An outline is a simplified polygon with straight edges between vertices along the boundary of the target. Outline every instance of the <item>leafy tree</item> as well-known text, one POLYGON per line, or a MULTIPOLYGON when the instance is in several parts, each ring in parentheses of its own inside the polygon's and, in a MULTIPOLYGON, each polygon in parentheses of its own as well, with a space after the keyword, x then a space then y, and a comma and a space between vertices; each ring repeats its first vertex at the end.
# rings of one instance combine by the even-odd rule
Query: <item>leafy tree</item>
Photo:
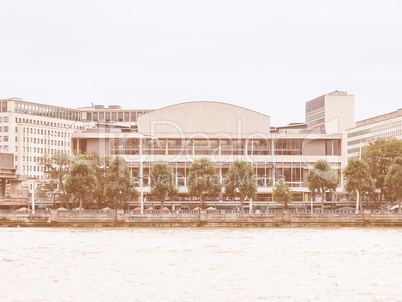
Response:
POLYGON ((392 163, 395 158, 402 155, 402 140, 398 140, 397 138, 392 137, 390 138, 380 138, 374 141, 369 142, 368 144, 362 148, 362 160, 368 164, 372 178, 375 180, 375 184, 376 188, 380 189, 380 203, 385 192, 385 178, 388 172, 388 169, 392 163))
POLYGON ((69 209, 69 197, 66 191, 64 183, 65 180, 68 175, 71 166, 72 160, 70 156, 65 154, 54 154, 50 155, 46 154, 40 158, 40 163, 43 167, 44 174, 47 176, 46 185, 44 184, 42 187, 45 191, 52 192, 57 189, 57 184, 59 185, 58 188, 59 197, 66 203, 66 208, 69 209))
POLYGON ((190 167, 189 172, 188 188, 190 196, 198 196, 200 199, 200 207, 203 208, 205 198, 209 196, 217 196, 221 193, 222 187, 220 180, 215 167, 207 158, 202 158, 194 161, 190 167))
POLYGON ((308 186, 310 190, 314 195, 316 191, 321 192, 322 196, 321 210, 325 209, 324 208, 324 202, 326 191, 330 191, 335 192, 338 184, 339 184, 339 177, 337 172, 332 169, 327 161, 323 160, 317 160, 315 163, 313 168, 307 173, 308 186))
POLYGON ((134 179, 131 174, 131 172, 127 164, 123 158, 119 156, 115 156, 112 161, 108 167, 106 173, 106 199, 114 204, 112 206, 120 206, 124 207, 126 202, 135 198, 139 194, 134 187, 134 179))
POLYGON ((224 185, 226 194, 233 196, 240 197, 241 203, 241 210, 245 209, 244 208, 244 200, 247 198, 254 198, 257 192, 257 182, 254 171, 253 167, 250 163, 243 161, 236 160, 231 166, 226 176, 228 181, 224 185))
POLYGON ((161 209, 163 209, 166 198, 170 195, 177 195, 178 190, 175 184, 175 175, 172 167, 167 164, 168 163, 162 162, 156 162, 152 167, 150 171, 151 183, 150 182, 151 191, 152 195, 157 199, 161 201, 161 209))
POLYGON ((284 204, 286 209, 288 207, 288 203, 291 203, 293 200, 293 192, 283 178, 281 178, 276 184, 274 188, 273 189, 273 195, 274 201, 284 204))
POLYGON ((87 162, 93 169, 95 173, 97 180, 97 186, 94 191, 93 196, 94 200, 97 204, 99 208, 107 205, 106 192, 107 184, 107 171, 112 160, 112 157, 107 155, 102 155, 95 152, 91 152, 93 153, 79 155, 79 158, 87 161, 87 162))
POLYGON ((385 179, 385 186, 387 190, 394 198, 398 200, 399 206, 398 212, 401 213, 402 190, 402 157, 397 157, 393 162, 388 171, 387 175, 385 179))
POLYGON ((369 167, 364 161, 355 158, 350 160, 349 161, 347 167, 344 169, 343 174, 345 178, 346 182, 345 189, 349 192, 359 192, 359 199, 358 201, 360 205, 360 210, 362 210, 362 197, 369 194, 375 190, 375 186, 374 181, 370 174, 369 167))
POLYGON ((65 182, 65 186, 66 192, 74 196, 79 199, 79 207, 82 208, 83 206, 83 202, 88 200, 91 196, 96 187, 97 180, 93 168, 85 161, 81 159, 73 163, 68 176, 65 182))

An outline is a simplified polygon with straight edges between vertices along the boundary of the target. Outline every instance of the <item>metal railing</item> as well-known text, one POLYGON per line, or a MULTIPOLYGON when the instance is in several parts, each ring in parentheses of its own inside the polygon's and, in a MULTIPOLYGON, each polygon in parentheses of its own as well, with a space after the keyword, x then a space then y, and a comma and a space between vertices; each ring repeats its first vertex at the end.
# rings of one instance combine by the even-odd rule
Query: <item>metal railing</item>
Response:
POLYGON ((59 210, 58 213, 65 214, 114 214, 117 212, 114 210, 59 210))
POLYGON ((316 210, 310 211, 312 210, 292 209, 290 211, 291 214, 359 214, 363 213, 363 211, 357 210, 316 210))
POLYGON ((283 210, 279 209, 272 209, 270 210, 227 210, 207 210, 208 214, 281 214, 283 210))
POLYGON ((392 210, 386 210, 383 209, 379 210, 371 210, 371 213, 374 214, 398 214, 398 209, 392 210))

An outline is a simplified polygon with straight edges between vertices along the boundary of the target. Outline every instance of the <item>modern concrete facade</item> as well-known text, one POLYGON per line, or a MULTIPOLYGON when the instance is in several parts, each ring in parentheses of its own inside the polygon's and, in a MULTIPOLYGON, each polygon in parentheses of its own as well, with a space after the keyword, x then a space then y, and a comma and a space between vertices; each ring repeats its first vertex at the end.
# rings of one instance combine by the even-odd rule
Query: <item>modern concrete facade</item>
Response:
POLYGON ((248 161, 253 165, 258 179, 258 199, 263 200, 270 200, 273 186, 280 178, 284 178, 292 187, 297 201, 309 201, 309 194, 306 177, 309 170, 317 159, 326 159, 340 174, 341 164, 341 148, 342 134, 327 134, 320 130, 310 130, 303 124, 275 128, 270 126, 270 117, 254 111, 228 104, 216 102, 190 102, 170 106, 153 111, 138 118, 138 129, 126 128, 114 125, 99 125, 74 134, 72 146, 83 152, 97 152, 103 154, 124 156, 137 180, 143 175, 145 193, 149 193, 149 172, 154 162, 159 160, 167 162, 173 167, 181 195, 185 196, 189 168, 194 159, 207 157, 216 165, 219 175, 223 178, 232 163, 237 159, 248 161))
POLYGON ((13 98, 0 100, 1 104, 0 121, 0 152, 9 153, 14 154, 14 161, 17 174, 40 178, 43 176, 43 167, 39 166, 40 158, 43 154, 54 154, 61 153, 70 154, 71 148, 71 137, 74 132, 84 130, 84 124, 82 121, 82 112, 76 109, 72 109, 68 108, 28 102, 13 98))
POLYGON ((186 194, 187 176, 192 160, 202 157, 208 157, 216 166, 222 179, 235 159, 241 159, 252 163, 258 178, 258 198, 265 200, 271 198, 272 189, 276 181, 283 177, 292 187, 297 201, 309 200, 306 175, 316 160, 325 158, 339 173, 346 165, 346 143, 345 130, 354 127, 354 96, 341 91, 334 91, 306 103, 306 123, 295 123, 280 127, 272 127, 269 116, 241 107, 219 102, 191 102, 173 105, 156 110, 146 109, 123 109, 118 105, 96 105, 74 109, 30 102, 15 98, 0 100, 0 152, 13 154, 15 174, 39 178, 43 178, 43 172, 38 160, 44 154, 70 154, 74 151, 124 156, 137 180, 143 175, 145 194, 149 192, 149 171, 155 161, 162 160, 167 162, 174 168, 177 177, 176 181, 182 195, 186 194))
POLYGON ((394 137, 402 140, 402 109, 399 110, 367 119, 357 122, 355 127, 346 130, 347 140, 347 155, 348 159, 359 156, 360 149, 366 144, 371 141, 378 139, 376 138, 394 137))

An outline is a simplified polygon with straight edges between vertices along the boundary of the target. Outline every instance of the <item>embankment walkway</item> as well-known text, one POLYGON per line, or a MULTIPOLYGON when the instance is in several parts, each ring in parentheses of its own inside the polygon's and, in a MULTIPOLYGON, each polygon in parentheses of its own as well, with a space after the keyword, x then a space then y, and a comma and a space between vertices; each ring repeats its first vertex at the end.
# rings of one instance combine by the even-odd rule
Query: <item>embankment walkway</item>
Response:
POLYGON ((22 213, 6 210, 0 210, 0 227, 402 227, 402 214, 392 213, 379 213, 368 209, 361 212, 329 211, 313 211, 292 211, 285 209, 281 210, 242 212, 214 211, 201 210, 197 211, 161 212, 157 211, 141 213, 137 212, 120 210, 112 211, 60 211, 54 210, 32 214, 27 212, 22 213))

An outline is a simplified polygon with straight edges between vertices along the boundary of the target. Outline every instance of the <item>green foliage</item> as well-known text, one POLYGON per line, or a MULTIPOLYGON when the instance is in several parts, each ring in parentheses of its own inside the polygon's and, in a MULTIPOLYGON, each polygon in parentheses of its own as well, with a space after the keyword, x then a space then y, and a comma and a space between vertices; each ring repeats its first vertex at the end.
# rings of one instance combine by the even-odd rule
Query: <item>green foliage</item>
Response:
POLYGON ((101 155, 95 152, 92 153, 79 155, 79 158, 85 160, 94 170, 97 181, 97 186, 94 191, 93 196, 94 201, 96 201, 98 207, 103 207, 107 205, 114 206, 114 204, 108 204, 106 193, 107 185, 107 171, 112 160, 112 157, 107 155, 101 155))
POLYGON ((161 210, 164 206, 164 203, 168 195, 173 196, 177 194, 178 190, 175 184, 175 175, 172 167, 167 164, 167 163, 159 161, 153 165, 150 172, 151 182, 150 186, 151 188, 151 194, 157 199, 161 201, 161 210))
POLYGON ((396 157, 402 156, 402 140, 393 137, 391 138, 380 138, 375 141, 371 141, 366 146, 362 148, 362 160, 368 164, 372 178, 375 180, 375 187, 381 190, 380 201, 385 192, 385 178, 388 172, 388 169, 396 157))
POLYGON ((359 203, 360 201, 360 209, 362 209, 362 204, 361 200, 364 195, 371 195, 374 190, 375 190, 375 186, 374 181, 370 174, 369 167, 364 161, 355 158, 350 160, 349 161, 347 167, 344 169, 343 174, 346 181, 345 188, 347 192, 359 192, 360 198, 359 203))
POLYGON ((274 201, 281 203, 283 203, 287 208, 287 204, 292 202, 293 200, 293 192, 283 178, 281 178, 276 184, 274 188, 273 189, 273 195, 274 201))
POLYGON ((190 196, 195 196, 200 197, 200 205, 203 209, 204 202, 204 198, 208 196, 217 196, 221 193, 222 189, 222 184, 221 186, 219 175, 217 174, 215 166, 206 158, 200 158, 202 159, 195 160, 190 167, 189 171, 188 188, 190 196))
POLYGON ((47 178, 46 185, 43 183, 42 190, 41 194, 46 195, 46 192, 52 193, 58 188, 58 193, 60 198, 66 203, 66 207, 68 208, 68 203, 69 197, 66 191, 64 186, 64 182, 69 172, 71 165, 72 161, 71 157, 65 154, 54 154, 50 155, 46 154, 40 158, 40 165, 43 166, 43 171, 47 178))
POLYGON ((96 187, 97 180, 93 168, 85 161, 81 159, 73 163, 68 176, 65 182, 65 188, 67 193, 71 194, 75 197, 80 200, 80 208, 82 208, 84 200, 86 203, 93 193, 96 187))
POLYGON ((313 168, 307 173, 308 186, 310 190, 314 195, 316 191, 322 193, 322 201, 321 208, 323 211, 324 203, 324 199, 326 191, 330 191, 335 192, 340 180, 338 173, 332 169, 327 161, 323 160, 317 160, 315 163, 313 168))
POLYGON ((393 162, 389 169, 385 179, 385 186, 390 195, 399 201, 399 214, 401 211, 402 189, 402 157, 397 157, 393 162))
POLYGON ((134 179, 131 174, 131 172, 127 164, 123 158, 119 156, 115 156, 107 168, 106 173, 106 187, 105 185, 106 200, 110 202, 115 206, 126 207, 126 202, 135 198, 138 194, 134 186, 134 179))
POLYGON ((257 192, 257 182, 254 171, 253 167, 250 163, 243 161, 236 160, 231 166, 226 176, 225 191, 229 196, 233 196, 240 197, 241 203, 241 210, 245 209, 244 208, 244 202, 245 198, 253 199, 257 192))

